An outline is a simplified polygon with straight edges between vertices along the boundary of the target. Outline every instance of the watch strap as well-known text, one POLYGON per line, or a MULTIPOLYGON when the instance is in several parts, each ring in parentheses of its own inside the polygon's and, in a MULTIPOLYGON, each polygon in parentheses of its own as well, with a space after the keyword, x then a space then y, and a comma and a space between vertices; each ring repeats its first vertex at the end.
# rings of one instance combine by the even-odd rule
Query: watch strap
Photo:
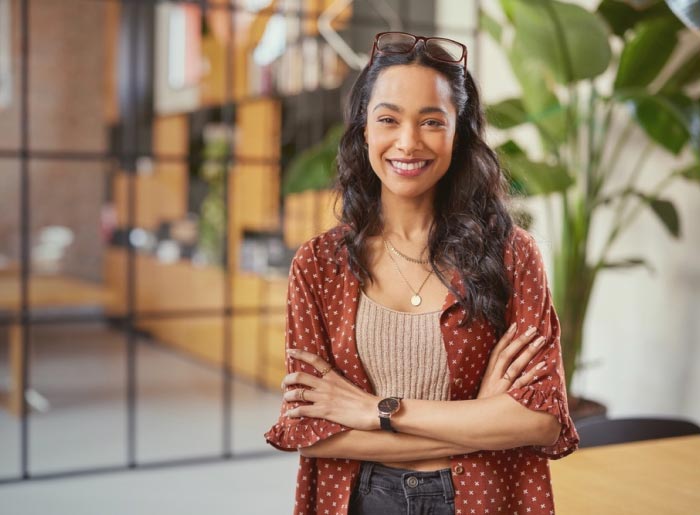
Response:
POLYGON ((391 424, 391 420, 390 417, 382 416, 380 416, 380 426, 382 430, 388 431, 396 433, 391 424))

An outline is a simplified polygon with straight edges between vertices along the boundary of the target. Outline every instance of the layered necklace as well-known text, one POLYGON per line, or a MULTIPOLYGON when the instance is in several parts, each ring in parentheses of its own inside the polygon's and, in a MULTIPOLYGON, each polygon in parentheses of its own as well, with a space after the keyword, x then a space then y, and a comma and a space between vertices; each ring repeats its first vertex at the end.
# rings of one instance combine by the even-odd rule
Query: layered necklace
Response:
POLYGON ((422 297, 420 296, 420 292, 434 270, 430 271, 417 290, 414 289, 406 278, 398 265, 397 261, 392 254, 402 258, 410 262, 418 264, 426 264, 430 261, 428 259, 422 260, 410 257, 402 253, 391 244, 387 239, 382 236, 383 241, 388 254, 394 265, 397 271, 409 288, 413 294, 411 298, 411 304, 416 307, 420 305, 422 301, 422 297))

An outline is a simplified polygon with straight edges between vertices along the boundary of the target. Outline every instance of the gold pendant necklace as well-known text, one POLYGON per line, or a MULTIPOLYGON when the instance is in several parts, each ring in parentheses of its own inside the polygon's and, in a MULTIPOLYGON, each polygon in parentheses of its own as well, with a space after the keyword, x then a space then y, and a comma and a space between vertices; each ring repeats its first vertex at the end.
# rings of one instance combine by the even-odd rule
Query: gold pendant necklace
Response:
POLYGON ((397 271, 409 288, 413 293, 413 296, 411 298, 411 304, 417 307, 422 303, 422 299, 420 295, 420 292, 433 272, 433 270, 430 271, 416 292, 411 285, 399 268, 398 264, 392 255, 389 245, 386 239, 384 237, 383 240, 389 256, 393 263, 397 271))

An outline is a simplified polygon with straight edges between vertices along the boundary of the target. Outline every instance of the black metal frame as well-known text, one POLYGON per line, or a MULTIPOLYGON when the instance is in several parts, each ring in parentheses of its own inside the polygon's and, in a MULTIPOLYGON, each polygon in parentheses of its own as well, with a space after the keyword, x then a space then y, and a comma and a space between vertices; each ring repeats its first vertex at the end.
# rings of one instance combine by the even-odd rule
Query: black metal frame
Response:
MULTIPOLYGON (((20 54, 20 144, 18 150, 0 148, 0 159, 19 160, 20 188, 20 311, 0 318, 0 327, 19 322, 23 328, 22 391, 28 390, 30 376, 31 332, 33 325, 43 325, 103 321, 101 315, 77 315, 43 316, 31 313, 29 304, 30 256, 29 238, 31 216, 29 163, 33 160, 120 162, 133 164, 122 168, 130 171, 128 190, 128 227, 133 227, 135 218, 135 160, 145 154, 139 144, 145 135, 143 128, 137 121, 143 106, 138 104, 138 77, 142 63, 139 48, 147 34, 142 19, 140 27, 131 22, 122 27, 130 41, 128 71, 130 79, 128 86, 130 124, 125 125, 120 150, 104 152, 30 149, 29 100, 29 14, 30 0, 20 0, 21 43, 20 54)), ((231 361, 232 345, 231 323, 225 323, 221 371, 222 377, 222 440, 220 454, 182 459, 139 462, 136 451, 137 355, 137 321, 149 319, 170 319, 202 317, 222 317, 224 321, 236 314, 262 314, 273 311, 268 309, 235 309, 231 307, 233 285, 228 256, 224 260, 224 309, 145 312, 135 311, 135 248, 128 243, 127 278, 127 310, 125 315, 109 320, 124 328, 126 334, 127 386, 127 455, 124 465, 106 466, 65 470, 47 473, 31 473, 29 459, 30 442, 29 433, 31 417, 27 403, 23 397, 21 416, 20 476, 0 478, 0 486, 30 480, 41 480, 117 472, 129 469, 148 469, 218 462, 222 460, 258 458, 275 455, 274 450, 234 452, 232 448, 233 384, 228 365, 231 361)), ((228 49, 226 67, 226 101, 222 108, 222 122, 233 127, 234 104, 231 93, 232 48, 228 49)), ((434 23, 419 23, 408 16, 411 0, 393 0, 404 8, 398 10, 406 28, 432 32, 437 28, 434 23)), ((136 15, 135 20, 147 9, 163 0, 81 0, 88 2, 118 2, 136 15)), ((146 155, 157 162, 178 162, 198 160, 198 156, 155 155, 149 151, 146 155)), ((179 2, 200 5, 204 9, 226 9, 234 13, 245 9, 232 5, 209 5, 208 0, 179 0, 179 2)), ((280 164, 278 160, 248 159, 228 155, 225 159, 226 169, 235 163, 280 164)), ((382 22, 372 17, 353 16, 349 26, 376 26, 378 31, 384 28, 382 22)), ((440 29, 473 37, 478 46, 479 29, 473 31, 460 27, 448 27, 440 25, 440 29)), ((282 14, 292 14, 303 20, 317 17, 318 10, 300 11, 276 10, 282 14)), ((321 127, 302 137, 319 140, 324 135, 321 127)), ((478 73, 478 51, 472 50, 474 69, 478 73)), ((226 183, 224 203, 228 211, 228 185, 226 183)), ((478 11, 480 2, 476 0, 472 7, 478 11)), ((228 233, 228 212, 224 230, 228 233)), ((324 123, 321 112, 320 124, 324 123)))

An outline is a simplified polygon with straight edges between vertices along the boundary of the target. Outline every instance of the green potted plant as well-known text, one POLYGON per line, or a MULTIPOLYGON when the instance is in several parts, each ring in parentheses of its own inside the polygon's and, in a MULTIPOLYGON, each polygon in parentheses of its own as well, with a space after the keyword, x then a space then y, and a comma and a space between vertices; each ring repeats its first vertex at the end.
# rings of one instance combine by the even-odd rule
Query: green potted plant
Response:
POLYGON ((511 177, 514 190, 526 196, 542 196, 550 214, 557 203, 562 215, 560 228, 550 221, 553 261, 552 293, 562 326, 562 347, 568 388, 579 364, 584 335, 584 323, 591 293, 601 271, 648 265, 642 257, 633 256, 620 260, 611 260, 610 250, 643 210, 650 209, 674 239, 681 236, 681 223, 673 202, 663 196, 667 186, 678 179, 700 182, 700 105, 697 92, 691 96, 687 87, 700 78, 700 53, 697 49, 679 60, 674 58, 684 26, 662 0, 630 2, 603 0, 594 13, 573 4, 552 0, 500 0, 505 22, 499 22, 482 11, 480 23, 505 53, 522 92, 520 97, 506 99, 487 107, 488 122, 505 132, 507 140, 497 149, 511 177), (659 169, 656 186, 643 190, 639 184, 639 173, 652 150, 667 151, 691 164, 668 170, 659 169), (601 254, 592 255, 589 243, 595 213, 612 209, 611 226, 595 228, 608 232, 601 254), (645 134, 646 142, 631 167, 621 165, 620 155, 631 143, 633 132, 645 134), (526 150, 513 133, 521 126, 533 126, 537 135, 537 148, 526 150))
POLYGON ((292 158, 285 172, 282 183, 282 192, 285 196, 290 194, 299 193, 310 190, 320 190, 332 188, 336 175, 335 161, 338 147, 344 128, 342 124, 337 124, 330 127, 322 141, 301 152, 292 158))

